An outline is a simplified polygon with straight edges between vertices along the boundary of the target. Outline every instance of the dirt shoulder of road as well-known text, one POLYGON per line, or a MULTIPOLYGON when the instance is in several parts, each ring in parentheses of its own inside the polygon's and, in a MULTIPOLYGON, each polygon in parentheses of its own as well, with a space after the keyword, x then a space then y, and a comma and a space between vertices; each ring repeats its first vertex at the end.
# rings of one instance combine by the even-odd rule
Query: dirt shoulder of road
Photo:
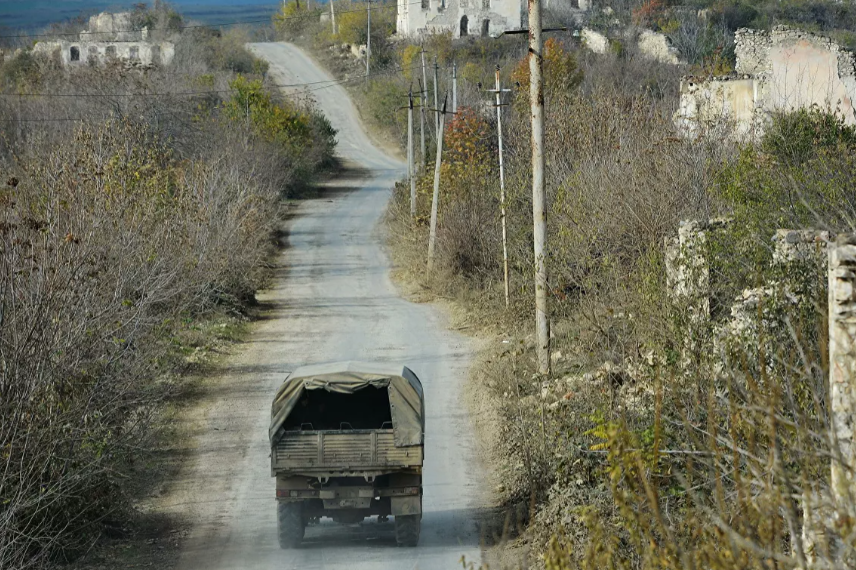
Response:
POLYGON ((173 384, 172 393, 155 418, 156 429, 151 446, 135 458, 134 476, 125 482, 125 492, 132 497, 130 511, 111 515, 118 522, 105 524, 105 531, 97 543, 92 544, 80 558, 64 567, 74 570, 103 570, 117 568, 138 568, 149 567, 167 569, 174 567, 180 546, 190 527, 189 522, 167 514, 160 507, 171 483, 179 474, 196 449, 196 438, 203 428, 205 414, 215 381, 210 373, 237 350, 248 333, 250 323, 260 315, 257 308, 251 306, 246 315, 221 315, 206 321, 192 324, 189 328, 194 331, 191 354, 187 356, 187 368, 183 374, 161 380, 173 384))
MULTIPOLYGON (((173 487, 197 452, 199 439, 207 427, 206 417, 211 409, 222 397, 222 386, 226 379, 218 372, 226 362, 242 351, 242 344, 249 338, 253 324, 265 318, 265 305, 251 304, 243 315, 219 314, 205 321, 190 323, 185 340, 187 354, 184 373, 161 380, 173 385, 168 398, 154 419, 156 427, 150 446, 135 459, 134 476, 125 482, 126 492, 132 498, 130 511, 110 514, 116 523, 105 523, 105 531, 96 543, 87 546, 80 557, 62 567, 72 570, 104 570, 118 568, 155 568, 168 570, 176 566, 181 548, 192 527, 192 522, 176 515, 169 514, 177 496, 173 487)), ((276 247, 271 254, 272 260, 287 251, 287 234, 290 221, 296 216, 297 206, 305 200, 323 196, 325 184, 349 171, 355 176, 362 175, 343 163, 318 177, 314 185, 304 188, 298 197, 284 201, 280 232, 275 237, 276 247)))
POLYGON ((504 336, 494 328, 476 319, 466 303, 453 297, 445 297, 425 286, 424 277, 413 264, 412 244, 407 244, 393 239, 389 224, 392 217, 388 215, 383 230, 384 243, 392 265, 391 278, 400 296, 414 303, 428 303, 434 306, 444 315, 449 329, 465 335, 473 340, 475 353, 463 391, 464 402, 469 414, 475 441, 474 458, 486 483, 476 501, 480 508, 477 522, 483 546, 483 568, 498 570, 519 570, 529 568, 527 561, 529 552, 525 543, 517 539, 524 529, 528 518, 527 505, 514 505, 507 502, 503 472, 506 467, 501 442, 503 436, 501 408, 502 404, 493 391, 483 389, 488 381, 484 365, 497 356, 503 346, 504 336))

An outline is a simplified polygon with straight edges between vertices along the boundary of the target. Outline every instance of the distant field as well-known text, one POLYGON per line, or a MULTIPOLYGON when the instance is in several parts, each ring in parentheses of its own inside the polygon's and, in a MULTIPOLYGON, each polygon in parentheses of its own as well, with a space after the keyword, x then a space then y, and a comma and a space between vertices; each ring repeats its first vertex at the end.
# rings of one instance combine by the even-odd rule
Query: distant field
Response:
MULTIPOLYGON (((86 16, 106 10, 115 11, 128 10, 135 1, 100 0, 0 0, 0 29, 7 31, 16 30, 34 32, 54 22, 71 19, 82 15, 86 16)), ((241 21, 263 20, 270 17, 277 9, 279 4, 275 1, 253 0, 172 0, 171 4, 177 7, 187 19, 209 24, 214 24, 241 21)))

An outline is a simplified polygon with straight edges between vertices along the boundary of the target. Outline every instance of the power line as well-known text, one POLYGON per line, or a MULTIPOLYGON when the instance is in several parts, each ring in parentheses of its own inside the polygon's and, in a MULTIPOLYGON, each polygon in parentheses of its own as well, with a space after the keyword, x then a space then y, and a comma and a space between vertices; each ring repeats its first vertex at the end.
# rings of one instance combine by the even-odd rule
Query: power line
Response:
MULTIPOLYGON (((150 28, 149 31, 181 31, 189 29, 212 28, 249 24, 270 23, 274 17, 278 21, 285 21, 303 19, 311 16, 308 14, 295 16, 283 17, 273 16, 263 20, 249 20, 207 24, 183 25, 173 29, 167 28, 150 28)), ((95 35, 129 33, 137 33, 142 30, 118 30, 120 31, 102 32, 68 32, 64 33, 58 32, 52 33, 32 34, 0 35, 0 39, 51 37, 67 37, 78 36, 82 33, 89 35, 95 35)), ((390 4, 374 8, 368 8, 368 10, 373 11, 385 10, 397 8, 399 4, 390 4)), ((366 11, 362 9, 343 10, 338 13, 345 13, 358 12, 362 13, 366 11)), ((403 5, 412 5, 421 4, 421 0, 418 2, 412 2, 403 5)), ((128 39, 123 41, 116 41, 112 43, 129 43, 128 39)))
MULTIPOLYGON (((176 92, 149 92, 127 93, 0 93, 0 97, 67 98, 87 98, 152 97, 185 96, 190 96, 225 93, 234 91, 234 89, 220 89, 218 90, 186 91, 176 92)), ((290 84, 268 84, 269 87, 282 88, 288 88, 301 87, 326 83, 334 83, 340 81, 333 79, 324 81, 290 84)))
MULTIPOLYGON (((11 97, 52 98, 89 98, 152 97, 189 96, 230 93, 235 90, 228 89, 174 92, 150 92, 128 93, 0 93, 0 97, 11 97)), ((333 79, 301 83, 287 84, 266 84, 265 87, 284 89, 323 85, 319 88, 308 90, 314 91, 340 84, 346 83, 367 77, 364 73, 360 75, 344 79, 333 79)), ((399 68, 375 73, 371 76, 388 75, 403 72, 403 68, 399 68)))
MULTIPOLYGON (((276 84, 270 86, 281 88, 290 88, 317 85, 317 87, 305 90, 304 93, 311 93, 339 85, 364 79, 366 75, 361 75, 339 80, 330 80, 311 82, 299 84, 276 84)), ((90 119, 81 117, 67 117, 65 118, 29 119, 0 119, 1 123, 41 123, 64 122, 83 122, 90 119)), ((388 75, 400 73, 405 70, 400 67, 372 74, 372 76, 388 75)), ((201 93, 215 93, 223 91, 209 91, 201 93)), ((72 96, 72 95, 55 94, 55 96, 72 96)), ((140 94, 143 95, 156 95, 154 94, 140 94)), ((163 96, 166 94, 159 94, 158 95, 163 96)))

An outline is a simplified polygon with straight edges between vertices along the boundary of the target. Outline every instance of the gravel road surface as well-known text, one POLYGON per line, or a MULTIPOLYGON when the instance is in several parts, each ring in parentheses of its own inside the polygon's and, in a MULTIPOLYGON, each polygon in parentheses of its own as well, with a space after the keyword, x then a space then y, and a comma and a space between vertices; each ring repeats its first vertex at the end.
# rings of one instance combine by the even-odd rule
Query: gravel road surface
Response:
MULTIPOLYGON (((398 569, 449 570, 460 567, 460 558, 480 562, 479 536, 471 513, 479 492, 470 425, 460 397, 472 350, 469 340, 447 330, 443 316, 434 308, 402 300, 393 286, 378 227, 394 182, 405 173, 405 165, 372 145, 344 88, 334 84, 311 92, 338 132, 338 155, 364 174, 331 182, 329 193, 304 203, 288 225, 289 248, 282 253, 273 287, 257 296, 265 308, 261 321, 253 325, 249 339, 225 362, 204 403, 197 445, 183 473, 165 498, 174 514, 193 522, 178 565, 182 570, 249 569, 398 569), (304 364, 346 359, 379 360, 406 363, 419 375, 424 385, 427 415, 422 536, 418 548, 396 548, 392 523, 377 523, 375 518, 358 525, 339 525, 327 522, 308 528, 304 545, 298 550, 280 550, 276 542, 275 483, 270 475, 267 431, 271 398, 288 371, 304 364)), ((275 43, 251 45, 252 50, 271 64, 271 75, 280 85, 331 80, 330 76, 294 45, 275 43)))

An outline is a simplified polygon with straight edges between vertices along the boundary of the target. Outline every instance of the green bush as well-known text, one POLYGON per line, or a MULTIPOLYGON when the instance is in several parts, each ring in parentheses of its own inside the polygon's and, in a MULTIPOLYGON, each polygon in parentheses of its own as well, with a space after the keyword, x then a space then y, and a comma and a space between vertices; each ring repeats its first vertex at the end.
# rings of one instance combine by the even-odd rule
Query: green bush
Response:
POLYGON ((788 165, 797 166, 826 150, 837 149, 843 153, 850 153, 856 146, 856 127, 846 124, 841 116, 832 112, 815 107, 808 109, 800 109, 787 113, 781 113, 774 115, 770 128, 765 132, 761 146, 762 150, 770 154, 777 160, 788 165))

